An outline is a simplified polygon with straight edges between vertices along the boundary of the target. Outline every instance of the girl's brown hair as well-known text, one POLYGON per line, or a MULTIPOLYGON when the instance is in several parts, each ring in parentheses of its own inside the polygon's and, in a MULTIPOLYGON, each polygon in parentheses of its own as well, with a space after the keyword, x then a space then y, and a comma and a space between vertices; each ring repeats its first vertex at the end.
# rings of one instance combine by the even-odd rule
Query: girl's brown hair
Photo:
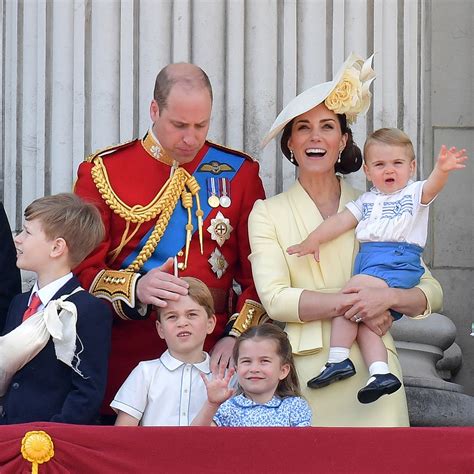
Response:
POLYGON ((290 368, 288 375, 284 379, 279 381, 275 394, 281 398, 294 396, 301 397, 301 392, 293 358, 292 349, 286 333, 281 328, 274 324, 264 323, 262 325, 251 327, 238 338, 233 350, 233 359, 237 365, 239 354, 239 348, 243 341, 254 339, 267 339, 274 340, 277 345, 277 353, 281 360, 281 365, 288 364, 290 368))

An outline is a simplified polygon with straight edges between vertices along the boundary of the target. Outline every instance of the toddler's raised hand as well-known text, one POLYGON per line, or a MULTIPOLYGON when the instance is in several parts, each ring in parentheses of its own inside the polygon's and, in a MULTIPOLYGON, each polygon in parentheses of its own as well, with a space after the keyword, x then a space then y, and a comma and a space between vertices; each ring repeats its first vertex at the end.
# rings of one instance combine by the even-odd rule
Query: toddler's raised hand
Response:
POLYGON ((307 238, 300 243, 289 247, 286 252, 290 255, 294 255, 295 254, 299 257, 304 256, 310 254, 314 254, 315 261, 319 261, 319 246, 320 244, 318 239, 310 233, 307 238))
POLYGON ((204 373, 200 374, 206 387, 209 403, 216 405, 220 405, 236 393, 234 389, 229 388, 230 381, 235 372, 235 368, 229 368, 225 374, 226 369, 222 366, 213 372, 210 381, 204 373))
POLYGON ((439 153, 436 165, 441 171, 446 172, 450 172, 454 170, 465 168, 466 165, 464 163, 468 158, 465 149, 457 150, 455 146, 448 149, 445 145, 442 145, 439 153))

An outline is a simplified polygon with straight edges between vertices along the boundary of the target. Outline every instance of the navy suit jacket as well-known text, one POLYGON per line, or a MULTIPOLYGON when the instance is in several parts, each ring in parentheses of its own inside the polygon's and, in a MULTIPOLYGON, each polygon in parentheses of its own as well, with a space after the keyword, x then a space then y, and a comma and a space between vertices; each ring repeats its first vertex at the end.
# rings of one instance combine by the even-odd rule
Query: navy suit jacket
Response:
MULTIPOLYGON (((4 412, 0 424, 23 423, 37 421, 44 421, 83 424, 93 423, 98 413, 105 391, 112 319, 112 314, 107 304, 85 291, 79 291, 67 299, 76 305, 78 313, 76 331, 84 347, 79 368, 85 379, 56 358, 54 345, 51 337, 43 349, 28 363, 14 375, 3 401, 4 412)), ((6 334, 21 324, 23 315, 28 305, 30 291, 14 298, 9 308, 3 333, 6 334)), ((53 300, 71 292, 80 285, 76 277, 72 277, 54 296, 53 300)))
POLYGON ((0 283, 0 334, 3 329, 7 312, 12 299, 16 295, 21 292, 21 283, 20 272, 16 265, 16 253, 8 220, 2 203, 0 203, 0 267, 2 271, 2 275, 0 283))

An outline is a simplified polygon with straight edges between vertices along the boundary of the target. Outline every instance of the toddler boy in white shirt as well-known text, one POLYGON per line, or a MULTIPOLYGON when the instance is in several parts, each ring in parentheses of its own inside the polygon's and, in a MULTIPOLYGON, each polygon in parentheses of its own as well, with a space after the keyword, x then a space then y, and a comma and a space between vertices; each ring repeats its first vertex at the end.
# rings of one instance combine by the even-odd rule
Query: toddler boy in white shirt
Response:
POLYGON ((157 309, 157 331, 160 337, 166 341, 168 349, 159 359, 143 361, 133 370, 117 393, 110 406, 118 413, 115 425, 120 426, 188 426, 197 414, 207 399, 207 392, 200 373, 210 374, 209 355, 202 350, 206 336, 212 332, 216 323, 212 294, 203 282, 193 277, 183 277, 189 285, 188 295, 179 297, 177 301, 169 301, 166 307, 157 309))

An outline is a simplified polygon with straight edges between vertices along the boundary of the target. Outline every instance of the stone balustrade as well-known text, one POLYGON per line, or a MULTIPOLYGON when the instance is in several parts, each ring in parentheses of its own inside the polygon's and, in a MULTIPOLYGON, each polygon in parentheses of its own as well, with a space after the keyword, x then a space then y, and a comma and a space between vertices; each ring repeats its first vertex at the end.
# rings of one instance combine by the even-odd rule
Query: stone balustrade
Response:
POLYGON ((391 330, 400 359, 406 391, 411 425, 416 426, 474 426, 474 398, 466 394, 462 386, 450 381, 459 369, 462 362, 462 355, 461 350, 455 342, 456 334, 456 328, 453 322, 446 316, 435 313, 426 319, 416 320, 404 317, 393 325, 391 330))

